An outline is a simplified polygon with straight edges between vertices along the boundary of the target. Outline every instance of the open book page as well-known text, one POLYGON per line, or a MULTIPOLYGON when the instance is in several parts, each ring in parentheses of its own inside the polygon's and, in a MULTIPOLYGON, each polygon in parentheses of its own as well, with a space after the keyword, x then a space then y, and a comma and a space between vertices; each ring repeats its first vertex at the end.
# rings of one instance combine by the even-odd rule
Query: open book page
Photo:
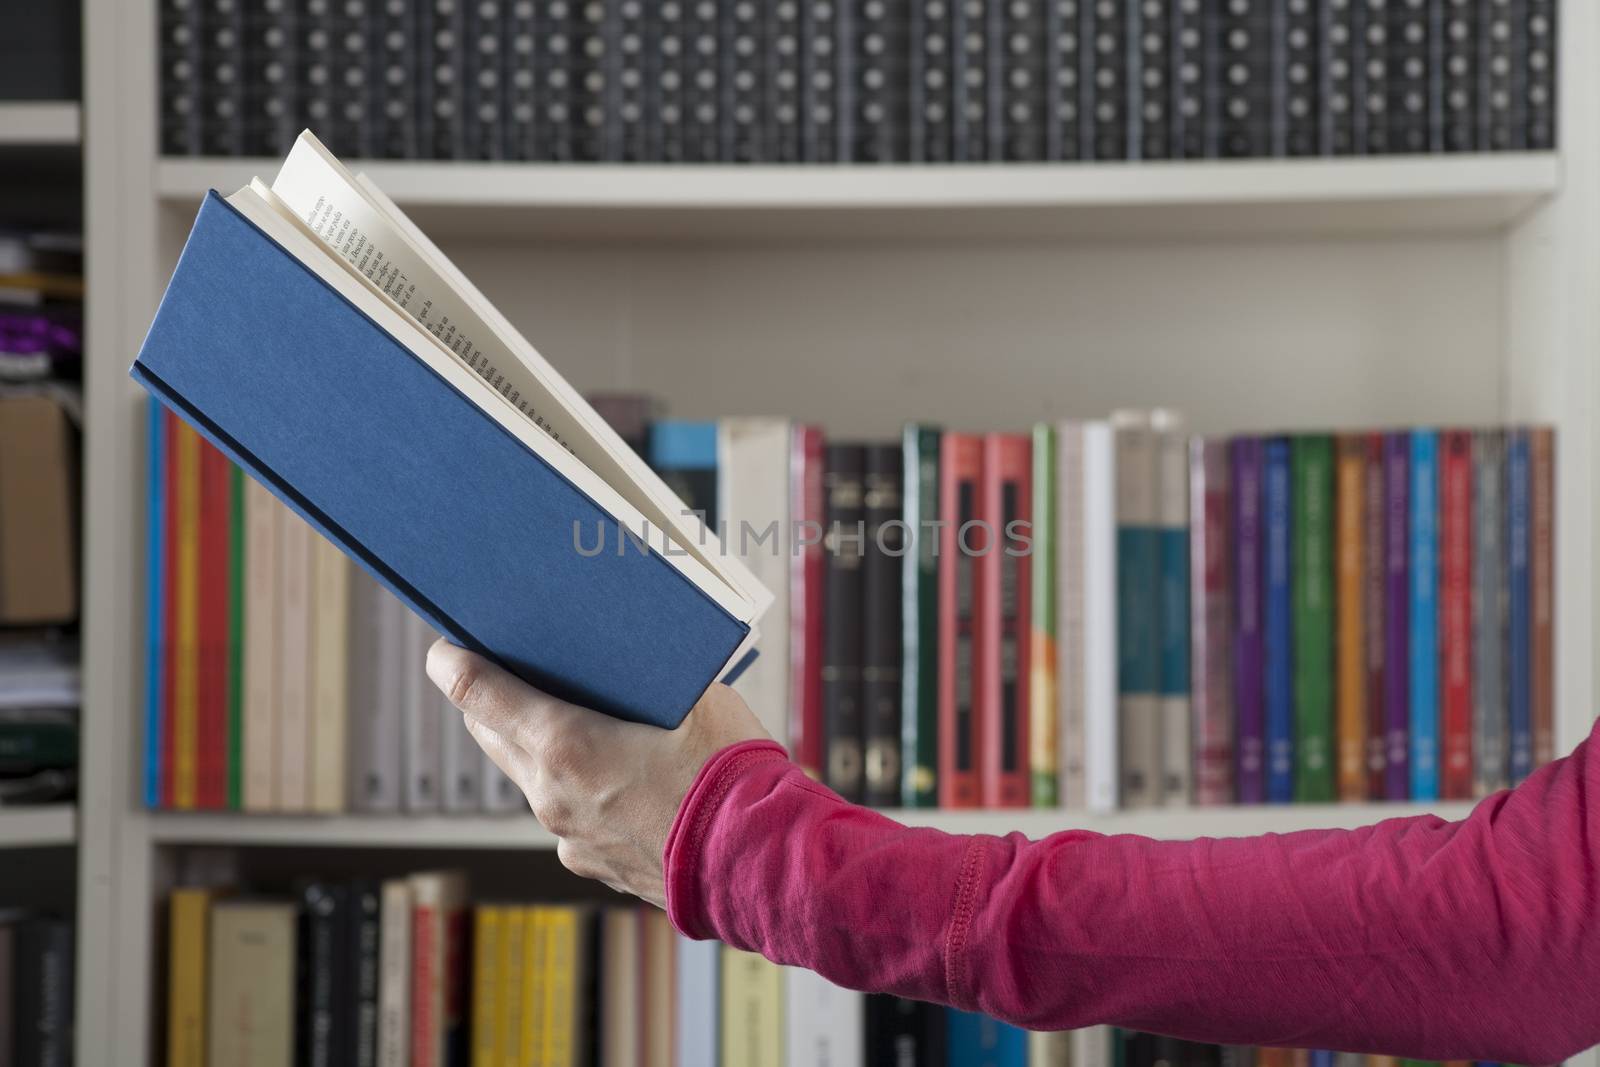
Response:
POLYGON ((544 460, 627 529, 637 532, 647 529, 649 546, 731 615, 744 622, 752 622, 752 604, 701 561, 667 540, 665 531, 644 521, 643 516, 607 483, 542 430, 435 335, 424 330, 389 297, 347 261, 331 256, 298 218, 259 181, 227 198, 230 204, 288 252, 403 345, 496 422, 544 460))
POLYGON ((271 189, 328 248, 402 308, 537 425, 543 428, 632 504, 650 524, 660 527, 679 547, 699 559, 752 604, 757 619, 772 599, 736 558, 723 554, 719 540, 707 534, 663 483, 609 428, 581 397, 386 198, 356 180, 309 132, 301 134, 271 189))

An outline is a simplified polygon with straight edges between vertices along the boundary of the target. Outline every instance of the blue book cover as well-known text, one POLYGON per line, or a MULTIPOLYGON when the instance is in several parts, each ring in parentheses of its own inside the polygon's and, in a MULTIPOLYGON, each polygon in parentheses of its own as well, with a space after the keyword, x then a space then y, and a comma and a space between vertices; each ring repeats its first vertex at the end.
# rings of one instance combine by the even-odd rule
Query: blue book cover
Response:
POLYGON ((1419 802, 1439 799, 1438 550, 1438 439, 1435 430, 1417 430, 1411 434, 1410 505, 1409 697, 1410 731, 1410 797, 1419 802))
POLYGON ((1507 527, 1509 603, 1509 633, 1507 662, 1509 682, 1509 777, 1513 786, 1528 776, 1533 768, 1531 697, 1531 577, 1530 554, 1531 528, 1531 473, 1530 440, 1526 430, 1518 429, 1507 433, 1507 527))
POLYGON ((624 535, 615 517, 238 210, 213 193, 207 196, 131 375, 399 597, 436 632, 490 658, 551 695, 628 720, 675 727, 737 649, 751 629, 662 555, 624 535))
POLYGON ((1286 803, 1293 800, 1293 646, 1292 641, 1290 444, 1284 437, 1265 441, 1263 479, 1263 589, 1264 689, 1267 765, 1267 802, 1286 803))
POLYGON ((146 806, 155 809, 161 807, 162 695, 164 684, 163 642, 165 622, 165 576, 163 564, 166 538, 165 523, 165 462, 163 405, 152 396, 148 403, 147 480, 147 645, 145 757, 144 766, 144 794, 146 806))
POLYGON ((947 1013, 948 1063, 965 1067, 1028 1067, 1027 1031, 980 1014, 950 1009, 947 1013))

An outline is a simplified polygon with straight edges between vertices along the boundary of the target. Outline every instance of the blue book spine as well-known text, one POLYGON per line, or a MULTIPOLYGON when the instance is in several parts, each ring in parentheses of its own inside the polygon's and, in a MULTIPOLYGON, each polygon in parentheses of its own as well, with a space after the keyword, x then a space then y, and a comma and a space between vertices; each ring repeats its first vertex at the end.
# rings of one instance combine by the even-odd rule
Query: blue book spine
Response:
POLYGON ((1439 733, 1438 619, 1438 444, 1435 430, 1413 431, 1411 444, 1410 541, 1410 709, 1410 796, 1415 801, 1432 801, 1439 797, 1438 747, 1439 733))
POLYGON ((683 502, 688 510, 698 515, 709 530, 715 531, 717 524, 717 423, 667 420, 651 424, 647 454, 649 463, 683 502))
POLYGON ((986 1067, 1028 1067, 1027 1033, 1021 1029, 980 1014, 951 1009, 947 1013, 948 1063, 986 1067))
POLYGON ((1286 438, 1267 440, 1264 450, 1263 511, 1265 537, 1263 598, 1264 660, 1264 692, 1266 716, 1267 794, 1268 803, 1288 803, 1293 798, 1293 675, 1292 642, 1290 448, 1286 438))
POLYGON ((144 795, 147 808, 160 808, 161 782, 162 720, 164 605, 165 579, 163 561, 166 532, 164 528, 165 492, 164 407, 156 397, 150 397, 148 406, 147 597, 147 655, 144 795))
POLYGON ((1508 434, 1507 457, 1509 583, 1509 645, 1507 658, 1509 681, 1509 724, 1510 782, 1514 786, 1528 776, 1533 770, 1531 700, 1531 569, 1530 565, 1531 489, 1529 436, 1525 430, 1514 430, 1508 434))
POLYGON ((1328 1050, 1312 1050, 1309 1054, 1310 1067, 1335 1067, 1335 1054, 1328 1050))

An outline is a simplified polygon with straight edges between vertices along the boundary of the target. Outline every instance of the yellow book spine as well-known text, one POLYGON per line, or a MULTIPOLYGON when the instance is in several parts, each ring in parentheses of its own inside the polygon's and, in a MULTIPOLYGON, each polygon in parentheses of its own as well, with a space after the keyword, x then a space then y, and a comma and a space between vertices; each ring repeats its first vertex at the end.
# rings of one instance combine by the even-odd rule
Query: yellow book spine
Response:
POLYGON ((550 908, 547 913, 546 945, 544 973, 545 996, 544 1037, 544 1067, 575 1067, 574 1027, 576 1013, 577 913, 571 908, 550 908))
POLYGON ((195 430, 180 421, 176 433, 177 503, 177 546, 174 590, 175 646, 172 791, 173 807, 182 810, 195 809, 197 800, 198 642, 198 614, 200 438, 195 430))
POLYGON ((1337 627, 1337 774, 1339 799, 1348 802, 1361 801, 1367 797, 1366 730, 1368 713, 1366 708, 1364 575, 1363 564, 1365 517, 1364 513, 1365 443, 1359 435, 1353 435, 1339 440, 1337 459, 1336 527, 1335 549, 1337 593, 1336 607, 1337 627))
POLYGON ((760 955, 724 947, 721 954, 722 971, 721 1056, 722 1063, 747 1065, 751 1067, 779 1067, 783 1061, 783 976, 780 968, 760 955))
POLYGON ((168 990, 168 1067, 205 1067, 207 1042, 205 993, 207 981, 206 964, 208 957, 207 931, 212 893, 206 889, 177 889, 172 892, 169 903, 169 934, 170 976, 168 990))
POLYGON ((495 1012, 501 977, 499 970, 504 909, 494 906, 481 906, 474 912, 473 975, 471 1014, 471 1029, 472 1067, 499 1067, 499 1030, 495 1012))
POLYGON ((504 908, 497 964, 499 980, 494 991, 495 1001, 494 1016, 497 1036, 498 1054, 495 1067, 521 1067, 522 1004, 525 969, 527 909, 520 907, 504 908))
POLYGON ((545 972, 548 943, 548 909, 537 907, 525 908, 524 945, 525 964, 521 1019, 522 1024, 519 1067, 544 1067, 547 1061, 544 1044, 545 994, 545 972))

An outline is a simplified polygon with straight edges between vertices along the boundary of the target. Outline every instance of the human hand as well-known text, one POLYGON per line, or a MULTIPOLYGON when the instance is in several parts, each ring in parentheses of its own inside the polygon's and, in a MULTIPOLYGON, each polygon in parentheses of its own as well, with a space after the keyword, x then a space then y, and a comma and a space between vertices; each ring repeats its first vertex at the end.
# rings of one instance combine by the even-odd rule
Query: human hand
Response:
POLYGON ((712 684, 676 731, 627 722, 558 700, 475 654, 439 639, 426 657, 429 677, 464 715, 467 727, 486 753, 523 791, 542 826, 558 838, 557 856, 569 870, 665 908, 663 850, 677 811, 703 765, 720 750, 739 741, 766 738, 765 731, 739 695, 724 685, 712 684))

